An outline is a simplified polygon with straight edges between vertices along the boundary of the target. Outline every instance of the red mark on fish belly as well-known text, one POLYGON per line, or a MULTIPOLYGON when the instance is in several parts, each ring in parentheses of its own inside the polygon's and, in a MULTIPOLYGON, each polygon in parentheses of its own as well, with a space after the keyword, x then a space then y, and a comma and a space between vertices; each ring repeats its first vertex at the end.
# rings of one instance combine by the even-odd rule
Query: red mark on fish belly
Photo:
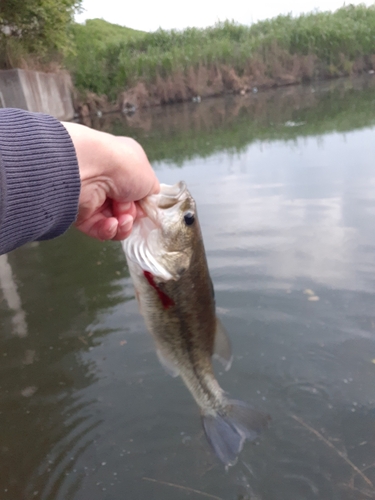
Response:
POLYGON ((145 277, 148 282, 156 291, 162 303, 164 309, 167 309, 175 305, 174 301, 163 291, 159 288, 159 286, 155 283, 153 275, 148 271, 143 271, 145 277))

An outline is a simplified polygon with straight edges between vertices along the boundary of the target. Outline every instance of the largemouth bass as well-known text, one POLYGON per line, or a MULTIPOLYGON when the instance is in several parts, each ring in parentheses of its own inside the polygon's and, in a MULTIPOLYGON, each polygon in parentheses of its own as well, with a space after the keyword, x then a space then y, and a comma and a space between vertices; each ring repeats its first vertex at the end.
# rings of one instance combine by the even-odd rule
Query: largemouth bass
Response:
POLYGON ((242 402, 229 399, 219 385, 214 375, 211 360, 214 355, 229 369, 232 359, 230 344, 226 332, 216 316, 214 292, 210 277, 195 203, 183 181, 173 186, 161 185, 160 193, 146 198, 139 203, 146 216, 137 220, 130 236, 122 242, 141 311, 147 326, 155 341, 157 354, 162 364, 172 376, 180 375, 200 408, 205 433, 218 458, 226 465, 234 465, 246 439, 253 441, 267 424, 269 417, 242 402))

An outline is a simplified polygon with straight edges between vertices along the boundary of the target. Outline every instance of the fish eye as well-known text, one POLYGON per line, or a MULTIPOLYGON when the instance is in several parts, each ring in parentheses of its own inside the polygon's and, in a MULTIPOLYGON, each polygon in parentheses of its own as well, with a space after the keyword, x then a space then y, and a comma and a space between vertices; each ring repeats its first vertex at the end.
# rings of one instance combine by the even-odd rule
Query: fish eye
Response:
POLYGON ((186 225, 189 226, 193 224, 195 220, 195 218, 194 213, 193 213, 189 211, 184 214, 184 220, 186 225))

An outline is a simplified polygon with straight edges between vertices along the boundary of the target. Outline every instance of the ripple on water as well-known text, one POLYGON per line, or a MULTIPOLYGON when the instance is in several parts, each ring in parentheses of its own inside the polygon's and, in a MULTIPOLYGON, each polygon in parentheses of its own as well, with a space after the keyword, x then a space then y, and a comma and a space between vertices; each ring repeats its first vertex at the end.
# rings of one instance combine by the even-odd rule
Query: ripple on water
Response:
POLYGON ((296 381, 286 384, 284 387, 283 392, 286 399, 286 407, 292 410, 302 408, 307 413, 312 416, 317 416, 322 414, 332 407, 331 403, 332 399, 332 395, 326 383, 318 382, 313 383, 306 381, 296 381))
POLYGON ((76 470, 78 460, 93 443, 97 434, 97 428, 101 425, 101 420, 91 413, 93 401, 81 401, 77 399, 73 404, 67 407, 62 417, 64 421, 61 432, 54 438, 54 443, 45 459, 36 469, 28 483, 27 492, 27 498, 36 497, 41 500, 64 498, 71 498, 75 491, 79 491, 82 480, 87 473, 84 469, 76 470))

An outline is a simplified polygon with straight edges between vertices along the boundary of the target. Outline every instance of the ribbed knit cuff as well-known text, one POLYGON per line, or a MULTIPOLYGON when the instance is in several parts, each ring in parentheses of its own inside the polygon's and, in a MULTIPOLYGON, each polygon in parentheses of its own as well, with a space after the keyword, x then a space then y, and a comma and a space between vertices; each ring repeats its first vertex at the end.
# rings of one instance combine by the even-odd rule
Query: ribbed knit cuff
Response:
POLYGON ((75 151, 71 138, 63 125, 52 116, 15 109, 0 109, 0 253, 5 253, 27 242, 53 238, 64 233, 74 221, 77 215, 80 186, 79 170, 75 151))

